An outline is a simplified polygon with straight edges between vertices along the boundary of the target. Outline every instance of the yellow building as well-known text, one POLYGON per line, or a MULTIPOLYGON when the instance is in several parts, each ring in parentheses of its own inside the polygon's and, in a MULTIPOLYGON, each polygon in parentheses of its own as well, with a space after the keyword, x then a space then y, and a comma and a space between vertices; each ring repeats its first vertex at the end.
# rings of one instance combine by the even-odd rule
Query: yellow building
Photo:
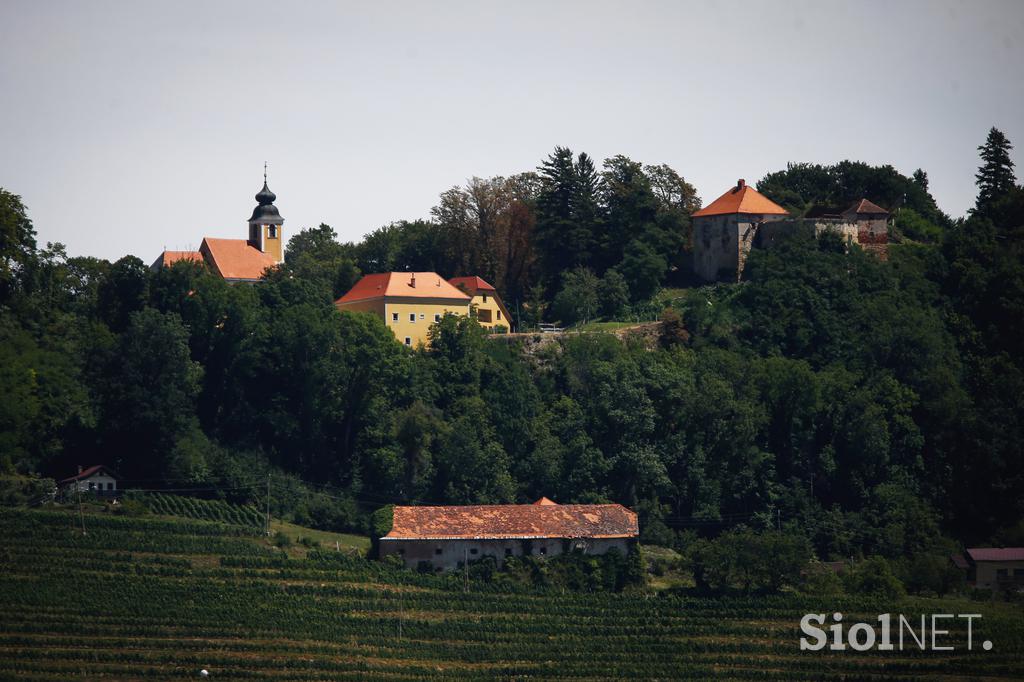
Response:
POLYGON ((451 278, 449 283, 471 296, 471 307, 475 308, 477 320, 480 325, 491 331, 496 327, 504 327, 507 332, 512 330, 511 319, 495 288, 490 284, 481 278, 476 276, 451 278))
POLYGON ((445 313, 468 315, 471 297, 432 272, 420 272, 412 273, 391 272, 366 275, 348 292, 334 303, 339 310, 371 312, 381 317, 395 335, 396 339, 408 346, 427 344, 430 325, 440 320, 445 313))

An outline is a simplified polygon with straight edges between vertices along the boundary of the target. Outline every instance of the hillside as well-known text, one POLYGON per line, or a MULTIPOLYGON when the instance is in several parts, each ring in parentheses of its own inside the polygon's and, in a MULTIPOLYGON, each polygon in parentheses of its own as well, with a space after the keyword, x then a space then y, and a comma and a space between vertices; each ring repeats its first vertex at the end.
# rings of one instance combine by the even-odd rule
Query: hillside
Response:
POLYGON ((7 510, 0 519, 0 677, 24 679, 121 679, 195 677, 205 668, 213 679, 605 679, 616 676, 633 679, 849 679, 959 679, 969 674, 1006 679, 1024 676, 1024 618, 1012 605, 914 599, 896 604, 846 598, 775 597, 704 599, 639 593, 620 595, 495 590, 471 581, 466 589, 460 576, 423 576, 327 550, 313 550, 303 559, 290 558, 244 528, 205 522, 85 515, 86 536, 81 535, 79 518, 66 512, 7 510), (823 610, 823 604, 843 611, 847 622, 873 619, 877 613, 982 613, 974 637, 994 640, 993 651, 963 652, 963 633, 953 627, 960 650, 953 652, 870 654, 800 652, 798 622, 804 613, 823 610))

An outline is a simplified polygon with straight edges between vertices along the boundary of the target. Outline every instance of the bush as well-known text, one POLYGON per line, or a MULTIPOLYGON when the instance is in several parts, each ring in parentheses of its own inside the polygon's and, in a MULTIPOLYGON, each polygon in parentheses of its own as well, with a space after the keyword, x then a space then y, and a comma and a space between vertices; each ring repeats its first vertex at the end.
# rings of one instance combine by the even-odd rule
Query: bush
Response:
POLYGON ((837 572, 830 567, 819 562, 812 562, 805 570, 800 590, 807 594, 825 596, 839 595, 843 593, 843 583, 837 572))
POLYGON ((889 599, 895 599, 905 595, 905 589, 903 585, 893 572, 889 562, 884 558, 877 555, 854 565, 844 577, 844 583, 848 592, 860 596, 874 596, 889 599))
POLYGON ((746 591, 779 591, 783 586, 799 584, 802 571, 811 556, 810 545, 803 536, 777 531, 769 531, 759 534, 746 529, 734 529, 713 540, 699 540, 692 544, 686 554, 687 564, 699 589, 709 591, 724 591, 734 587, 746 591))
POLYGON ((292 541, 290 537, 281 531, 277 531, 273 537, 273 544, 277 547, 283 549, 292 546, 292 541))

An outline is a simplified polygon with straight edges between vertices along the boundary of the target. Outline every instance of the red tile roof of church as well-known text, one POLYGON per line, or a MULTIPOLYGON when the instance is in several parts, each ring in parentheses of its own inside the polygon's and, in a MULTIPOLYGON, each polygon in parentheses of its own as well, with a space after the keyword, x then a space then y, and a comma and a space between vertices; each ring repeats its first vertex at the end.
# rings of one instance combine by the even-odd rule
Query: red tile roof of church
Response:
POLYGON ((199 250, 204 253, 208 263, 225 279, 232 280, 258 280, 262 278, 266 269, 276 267, 276 262, 270 255, 263 252, 251 245, 248 241, 241 239, 224 239, 206 237, 199 250))
POLYGON ((155 270, 164 267, 169 267, 179 261, 186 261, 203 262, 202 254, 198 251, 178 251, 164 250, 152 266, 155 270))

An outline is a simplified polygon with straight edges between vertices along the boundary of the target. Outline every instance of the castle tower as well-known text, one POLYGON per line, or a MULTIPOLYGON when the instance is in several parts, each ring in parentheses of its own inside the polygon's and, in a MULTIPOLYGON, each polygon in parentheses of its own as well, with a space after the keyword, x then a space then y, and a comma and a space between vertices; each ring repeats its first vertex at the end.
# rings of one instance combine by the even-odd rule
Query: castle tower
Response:
POLYGON ((264 182, 263 188, 254 196, 258 203, 249 220, 249 230, 248 243, 262 252, 272 257, 277 264, 283 261, 283 240, 282 229, 284 221, 274 203, 276 195, 268 188, 265 165, 264 182))

